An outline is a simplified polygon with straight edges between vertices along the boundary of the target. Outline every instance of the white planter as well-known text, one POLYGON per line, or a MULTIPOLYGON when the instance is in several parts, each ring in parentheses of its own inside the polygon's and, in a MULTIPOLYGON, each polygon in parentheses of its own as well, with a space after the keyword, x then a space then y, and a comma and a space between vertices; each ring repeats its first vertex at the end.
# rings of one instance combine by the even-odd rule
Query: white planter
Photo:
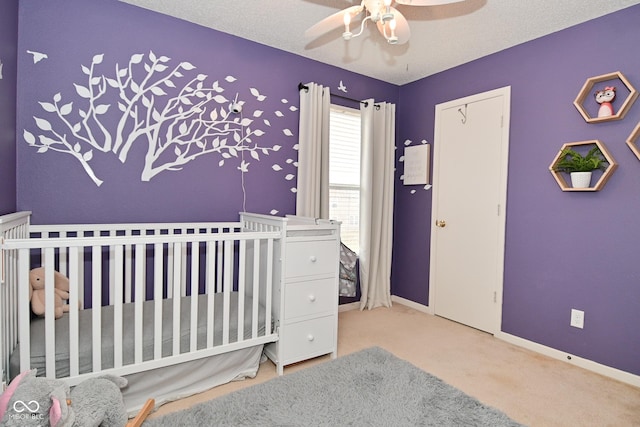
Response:
POLYGON ((592 172, 590 171, 588 172, 574 172, 570 173, 571 180, 573 188, 586 188, 590 187, 591 183, 592 172))

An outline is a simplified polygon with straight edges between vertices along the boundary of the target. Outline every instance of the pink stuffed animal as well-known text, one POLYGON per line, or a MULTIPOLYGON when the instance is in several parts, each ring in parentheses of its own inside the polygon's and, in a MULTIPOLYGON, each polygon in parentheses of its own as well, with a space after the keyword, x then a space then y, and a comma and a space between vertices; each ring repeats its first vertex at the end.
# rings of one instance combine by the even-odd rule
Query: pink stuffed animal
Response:
POLYGON ((612 102, 616 95, 616 88, 612 86, 608 86, 601 90, 594 93, 596 101, 600 105, 598 113, 598 117, 609 117, 614 115, 613 107, 612 102))
MULTIPOLYGON (((42 317, 45 313, 45 270, 42 266, 31 270, 29 274, 30 282, 30 295, 31 307, 34 314, 42 317)), ((54 308, 55 318, 57 319, 63 316, 63 313, 69 311, 69 306, 66 302, 69 298, 69 279, 58 271, 54 271, 54 308)))

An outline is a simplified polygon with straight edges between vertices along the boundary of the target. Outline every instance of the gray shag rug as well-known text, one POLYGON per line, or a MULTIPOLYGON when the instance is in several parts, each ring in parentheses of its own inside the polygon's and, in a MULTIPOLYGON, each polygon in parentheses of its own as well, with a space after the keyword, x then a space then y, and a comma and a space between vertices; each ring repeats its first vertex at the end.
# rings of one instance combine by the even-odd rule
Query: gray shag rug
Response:
POLYGON ((489 407, 409 363, 378 347, 373 347, 247 388, 229 394, 210 401, 195 405, 191 408, 146 421, 145 426, 328 426, 521 426, 499 411, 489 407))

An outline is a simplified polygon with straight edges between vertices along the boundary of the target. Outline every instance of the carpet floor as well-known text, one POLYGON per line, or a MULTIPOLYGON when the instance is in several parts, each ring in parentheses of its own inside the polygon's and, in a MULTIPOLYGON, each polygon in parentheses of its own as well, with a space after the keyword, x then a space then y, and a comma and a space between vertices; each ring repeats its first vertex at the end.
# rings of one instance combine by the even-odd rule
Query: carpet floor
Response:
POLYGON ((499 411, 484 404, 409 363, 378 347, 373 347, 352 354, 250 387, 192 407, 192 408, 149 420, 143 424, 148 427, 189 426, 443 426, 516 426, 520 425, 499 411))
MULTIPOLYGON (((352 310, 339 312, 338 355, 343 356, 372 347, 380 347, 441 379, 485 404, 498 409, 517 422, 532 427, 622 427, 640 426, 640 388, 614 380, 572 365, 572 361, 554 359, 510 344, 493 336, 439 317, 424 313, 395 302, 393 307, 362 311, 352 310)), ((196 395, 165 404, 148 416, 151 420, 278 377, 275 366, 271 361, 261 364, 256 378, 228 383, 196 395)), ((330 356, 323 356, 285 367, 285 376, 329 362, 330 356)))

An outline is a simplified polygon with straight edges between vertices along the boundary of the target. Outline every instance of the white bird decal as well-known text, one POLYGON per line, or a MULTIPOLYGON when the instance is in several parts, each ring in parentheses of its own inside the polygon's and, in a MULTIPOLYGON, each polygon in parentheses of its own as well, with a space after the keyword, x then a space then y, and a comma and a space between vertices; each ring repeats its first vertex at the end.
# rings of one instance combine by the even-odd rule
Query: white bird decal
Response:
POLYGON ((338 90, 343 92, 346 93, 347 91, 346 86, 344 85, 342 80, 341 80, 339 85, 338 90))
POLYGON ((34 64, 37 63, 43 59, 44 59, 48 58, 47 54, 42 53, 28 50, 26 52, 29 54, 33 55, 33 58, 34 64))

